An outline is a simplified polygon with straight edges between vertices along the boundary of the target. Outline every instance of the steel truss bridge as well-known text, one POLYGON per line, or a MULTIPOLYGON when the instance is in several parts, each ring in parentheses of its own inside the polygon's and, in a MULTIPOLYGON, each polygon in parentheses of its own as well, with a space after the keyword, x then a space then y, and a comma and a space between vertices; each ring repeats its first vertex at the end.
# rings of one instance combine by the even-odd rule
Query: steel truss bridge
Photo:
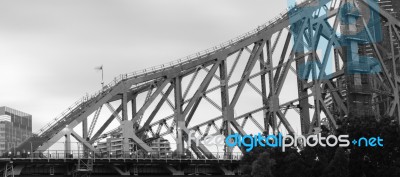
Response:
POLYGON ((399 124, 400 44, 400 22, 396 19, 397 1, 350 0, 310 0, 290 6, 287 11, 256 29, 225 43, 176 61, 137 72, 121 75, 94 95, 85 97, 78 101, 36 134, 25 141, 0 160, 4 167, 1 172, 6 176, 39 174, 40 175, 53 175, 95 176, 108 174, 113 175, 154 175, 158 174, 171 175, 207 174, 212 175, 240 175, 240 154, 240 149, 225 147, 217 153, 201 143, 187 148, 188 134, 193 130, 197 136, 239 134, 244 135, 256 132, 299 134, 308 135, 319 132, 322 125, 326 126, 333 132, 340 126, 339 121, 350 118, 362 118, 368 116, 378 119, 384 116, 390 116, 399 124), (103 155, 94 147, 97 141, 117 134, 123 141, 123 153, 118 156, 103 155), (153 140, 170 135, 175 142, 176 150, 173 155, 160 156, 147 144, 153 140), (83 148, 80 152, 71 149, 71 138, 76 139, 83 148), (48 150, 61 140, 64 144, 63 149, 55 153, 48 150), (104 106, 111 110, 111 115, 102 118, 104 106), (134 150, 128 145, 132 141, 141 151, 134 150), (110 128, 113 121, 118 123, 118 127, 110 128), (165 117, 166 113, 165 109, 170 110, 170 115, 165 117), (208 109, 201 109, 201 105, 208 105, 208 109), (215 117, 211 116, 213 111, 217 113, 215 117))

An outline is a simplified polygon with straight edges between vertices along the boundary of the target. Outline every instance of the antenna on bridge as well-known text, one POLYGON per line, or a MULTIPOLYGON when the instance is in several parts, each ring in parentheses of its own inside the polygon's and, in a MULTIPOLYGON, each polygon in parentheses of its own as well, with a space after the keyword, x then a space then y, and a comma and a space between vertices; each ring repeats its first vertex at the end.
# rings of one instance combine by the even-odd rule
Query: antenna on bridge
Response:
POLYGON ((101 69, 102 75, 102 81, 101 79, 102 90, 104 87, 104 78, 103 65, 100 66, 95 68, 95 70, 100 71, 101 69))

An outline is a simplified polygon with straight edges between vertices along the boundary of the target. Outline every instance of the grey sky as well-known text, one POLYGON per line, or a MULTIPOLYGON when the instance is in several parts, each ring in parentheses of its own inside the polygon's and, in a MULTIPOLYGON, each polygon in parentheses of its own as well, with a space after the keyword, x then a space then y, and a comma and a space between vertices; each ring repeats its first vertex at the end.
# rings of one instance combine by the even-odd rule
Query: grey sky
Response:
POLYGON ((8 106, 32 114, 34 120, 33 129, 37 130, 56 116, 74 102, 87 93, 92 93, 100 89, 100 73, 95 71, 94 67, 103 64, 105 69, 105 82, 107 83, 120 74, 131 72, 155 65, 162 64, 216 45, 246 32, 271 19, 286 8, 287 1, 258 0, 117 0, 56 1, 52 0, 0 0, 0 106, 8 106))

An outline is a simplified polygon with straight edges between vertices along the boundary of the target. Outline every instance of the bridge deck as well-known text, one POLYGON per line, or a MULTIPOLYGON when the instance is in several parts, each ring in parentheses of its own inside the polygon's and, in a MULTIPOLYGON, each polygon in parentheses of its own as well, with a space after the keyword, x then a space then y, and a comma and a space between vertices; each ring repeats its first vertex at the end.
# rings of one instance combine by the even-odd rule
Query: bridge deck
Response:
MULTIPOLYGON (((136 164, 134 163, 141 164, 166 164, 164 163, 172 164, 176 164, 180 163, 187 164, 233 164, 231 163, 237 164, 241 162, 240 160, 236 159, 166 159, 158 158, 160 159, 142 158, 98 158, 94 159, 90 158, 95 164, 108 163, 131 163, 136 164)), ((0 163, 3 162, 7 163, 10 162, 21 164, 28 164, 33 163, 37 164, 41 163, 45 164, 58 163, 56 164, 63 163, 71 163, 75 162, 79 160, 89 160, 88 158, 84 159, 72 158, 59 159, 49 158, 0 158, 0 163)))

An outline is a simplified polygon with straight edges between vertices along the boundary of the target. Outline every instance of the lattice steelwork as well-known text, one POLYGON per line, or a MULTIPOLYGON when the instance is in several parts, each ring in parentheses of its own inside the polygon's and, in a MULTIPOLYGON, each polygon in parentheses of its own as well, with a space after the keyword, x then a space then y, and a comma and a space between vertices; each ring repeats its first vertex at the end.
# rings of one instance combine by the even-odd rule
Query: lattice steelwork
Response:
MULTIPOLYGON (((197 135, 221 134, 225 136, 236 132, 243 135, 256 129, 258 132, 300 134, 308 135, 319 132, 322 124, 327 125, 333 132, 338 127, 337 120, 373 115, 377 120, 382 116, 394 116, 398 122, 400 117, 399 92, 400 79, 399 74, 400 64, 399 60, 400 22, 389 12, 383 9, 374 0, 312 0, 291 6, 287 12, 281 14, 273 20, 244 35, 215 47, 180 60, 134 73, 122 75, 93 96, 84 98, 72 106, 57 119, 18 147, 15 151, 45 151, 65 136, 65 153, 71 150, 70 139, 71 135, 88 149, 95 152, 94 142, 113 134, 121 134, 125 142, 124 151, 129 151, 128 141, 132 141, 144 151, 153 152, 147 143, 151 140, 170 135, 174 138, 178 154, 183 154, 188 147, 198 158, 217 159, 205 145, 185 147, 189 132, 194 130, 197 135), (104 111, 100 112, 104 104, 112 113, 99 128, 94 128, 104 111), (218 111, 217 117, 211 117, 207 111, 197 109, 204 103, 218 111), (104 132, 114 119, 120 124, 109 132, 104 132), (166 107, 172 112, 169 116, 159 110, 166 107), (81 124, 83 133, 79 134, 73 129, 81 124), (259 106, 254 106, 252 98, 258 99, 259 106), (138 104, 138 97, 143 97, 143 104, 138 104), (203 115, 199 120, 195 115, 203 115), (156 119, 161 114, 164 118, 156 119), (89 130, 88 123, 92 119, 89 130)), ((228 154, 235 150, 225 147, 223 151, 228 154)))

